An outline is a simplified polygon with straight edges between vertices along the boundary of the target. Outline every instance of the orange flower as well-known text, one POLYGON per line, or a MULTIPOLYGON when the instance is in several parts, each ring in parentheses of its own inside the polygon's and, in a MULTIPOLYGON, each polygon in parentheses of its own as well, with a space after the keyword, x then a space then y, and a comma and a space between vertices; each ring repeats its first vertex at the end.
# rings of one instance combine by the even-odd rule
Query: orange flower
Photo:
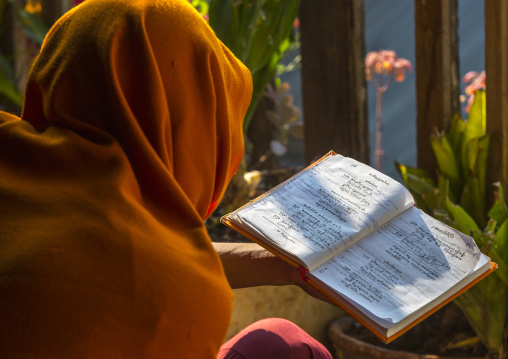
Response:
POLYGON ((39 0, 28 0, 26 4, 25 5, 24 10, 29 13, 34 15, 41 16, 42 14, 42 8, 41 1, 39 0))

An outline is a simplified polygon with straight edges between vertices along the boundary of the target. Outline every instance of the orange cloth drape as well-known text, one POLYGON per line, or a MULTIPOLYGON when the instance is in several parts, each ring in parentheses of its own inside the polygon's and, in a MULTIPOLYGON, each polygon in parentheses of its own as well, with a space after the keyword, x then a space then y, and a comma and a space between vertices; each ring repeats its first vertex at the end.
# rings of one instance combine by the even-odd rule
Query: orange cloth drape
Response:
POLYGON ((242 121, 251 96, 251 74, 218 40, 201 16, 184 0, 88 0, 64 15, 50 31, 29 76, 21 119, 0 112, 0 357, 10 358, 213 358, 224 338, 230 319, 232 293, 203 224, 204 219, 223 194, 243 155, 242 121))

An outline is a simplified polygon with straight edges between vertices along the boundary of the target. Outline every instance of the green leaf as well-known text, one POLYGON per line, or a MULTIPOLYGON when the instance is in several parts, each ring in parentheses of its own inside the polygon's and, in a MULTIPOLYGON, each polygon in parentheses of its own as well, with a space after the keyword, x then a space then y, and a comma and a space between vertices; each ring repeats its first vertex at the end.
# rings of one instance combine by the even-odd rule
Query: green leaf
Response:
POLYGON ((507 307, 506 303, 508 291, 506 287, 498 276, 491 275, 486 278, 455 299, 453 303, 456 303, 466 316, 472 327, 480 337, 487 348, 496 349, 502 345, 502 341, 507 307))
POLYGON ((239 51, 235 48, 236 36, 238 32, 238 17, 233 4, 233 0, 212 0, 209 5, 209 23, 218 38, 234 53, 237 58, 241 59, 239 51))
POLYGON ((451 192, 458 198, 462 185, 462 181, 457 160, 451 147, 444 133, 437 133, 431 136, 431 143, 438 165, 440 173, 447 179, 449 180, 451 192))
POLYGON ((22 107, 23 99, 23 95, 21 91, 19 91, 16 85, 14 74, 14 71, 8 59, 4 55, 0 53, 0 94, 6 97, 17 105, 22 107))
POLYGON ((0 93, 16 104, 20 106, 22 106, 23 100, 23 96, 21 92, 8 80, 4 73, 0 71, 0 93))
POLYGON ((490 135, 485 135, 480 137, 476 137, 470 140, 466 145, 466 164, 468 171, 468 175, 473 174, 471 175, 479 177, 481 187, 484 194, 485 190, 487 171, 488 152, 490 141, 490 135))
MULTIPOLYGON (((469 141, 475 138, 484 136, 486 133, 486 97, 484 91, 479 90, 475 92, 475 97, 468 116, 467 123, 464 134, 461 146, 461 157, 463 166, 467 163, 467 153, 466 148, 468 145, 469 141)), ((463 175, 467 179, 467 167, 463 167, 463 175)))
POLYGON ((480 182, 478 177, 470 177, 464 186, 464 188, 461 197, 460 204, 464 209, 468 213, 469 213, 478 225, 483 228, 486 223, 486 202, 480 187, 480 182))
POLYGON ((235 47, 241 56, 239 57, 246 66, 253 72, 252 55, 253 57, 253 41, 259 29, 258 26, 262 21, 264 14, 263 7, 266 2, 263 0, 256 1, 243 0, 235 2, 235 10, 238 15, 238 32, 234 35, 236 36, 235 47))
POLYGON ((256 72, 267 63, 270 62, 274 53, 279 53, 279 57, 290 46, 284 41, 289 37, 292 30, 294 19, 296 18, 299 6, 299 1, 290 0, 266 1, 263 10, 263 17, 257 22, 253 36, 250 40, 248 62, 245 64, 250 68, 252 72, 256 72))
POLYGON ((479 90, 475 92, 475 97, 469 113, 467 121, 467 127, 465 132, 466 140, 474 137, 478 137, 482 136, 486 134, 486 92, 483 90, 479 90))
POLYGON ((205 0, 192 0, 191 3, 193 7, 197 9, 202 16, 204 16, 208 15, 209 11, 209 5, 207 1, 205 0))
POLYGON ((508 220, 505 220, 500 226, 498 230, 495 235, 496 241, 496 249, 497 251, 500 255, 504 262, 508 264, 508 220))
POLYGON ((435 195, 436 189, 433 179, 430 176, 427 171, 417 168, 409 167, 395 161, 395 165, 403 180, 414 198, 416 206, 425 212, 430 214, 431 208, 435 207, 436 201, 435 195))
POLYGON ((428 172, 424 169, 417 168, 404 165, 403 164, 396 161, 394 163, 402 178, 404 179, 404 177, 408 174, 410 174, 416 177, 418 177, 427 182, 434 184, 434 182, 432 178, 428 172))
POLYGON ((499 252, 493 248, 492 247, 488 254, 492 261, 496 263, 498 265, 498 269, 494 272, 503 282, 504 286, 508 287, 508 268, 507 264, 503 259, 499 252))
POLYGON ((219 38, 250 70, 253 78, 253 93, 251 102, 244 120, 244 131, 248 128, 253 113, 268 83, 274 79, 278 64, 285 52, 292 48, 292 44, 297 41, 291 34, 294 21, 299 8, 299 1, 291 0, 263 1, 239 0, 211 0, 209 10, 209 23, 219 38))
POLYGON ((461 159, 461 152, 460 154, 461 145, 464 134, 467 124, 460 116, 461 115, 457 114, 453 118, 450 128, 447 134, 448 140, 453 150, 454 154, 457 159, 461 159))
POLYGON ((489 219, 487 223, 486 227, 485 227, 483 232, 489 235, 492 234, 496 233, 497 223, 495 220, 491 219, 489 219))
POLYGON ((498 225, 503 223, 508 217, 508 211, 507 206, 504 200, 504 194, 502 186, 499 182, 493 184, 498 187, 498 191, 495 192, 495 201, 492 207, 488 213, 488 216, 497 222, 498 225))
POLYGON ((34 14, 29 13, 21 9, 17 9, 17 13, 21 23, 24 31, 28 38, 38 45, 42 45, 44 39, 46 35, 49 30, 49 28, 40 17, 34 14))
POLYGON ((441 203, 440 201, 439 205, 442 207, 446 207, 446 200, 449 199, 452 203, 456 203, 456 199, 453 193, 449 192, 449 181, 445 178, 439 174, 438 179, 438 191, 441 203))
POLYGON ((454 227, 465 234, 470 235, 471 231, 480 231, 480 229, 476 223, 466 211, 460 206, 454 204, 447 198, 445 203, 447 211, 450 213, 455 223, 454 227))
POLYGON ((486 202, 487 180, 487 174, 488 156, 490 141, 490 135, 485 135, 480 137, 478 143, 478 152, 476 158, 476 164, 475 168, 473 172, 478 176, 480 183, 480 187, 483 197, 486 202))

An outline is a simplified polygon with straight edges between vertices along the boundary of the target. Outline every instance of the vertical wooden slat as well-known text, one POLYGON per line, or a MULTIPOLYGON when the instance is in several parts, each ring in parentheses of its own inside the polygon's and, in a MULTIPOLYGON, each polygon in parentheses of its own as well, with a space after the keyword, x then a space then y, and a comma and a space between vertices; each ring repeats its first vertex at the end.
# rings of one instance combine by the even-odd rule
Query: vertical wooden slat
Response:
POLYGON ((48 25, 48 26, 52 26, 61 16, 73 6, 73 0, 41 0, 42 10, 42 16, 44 20, 48 25))
POLYGON ((331 150, 367 163, 369 162, 368 127, 366 104, 366 89, 364 67, 364 13, 363 0, 319 0, 302 0, 300 10, 301 49, 302 59, 302 87, 305 133, 305 155, 307 164, 331 150))
MULTIPOLYGON (((13 37, 14 29, 14 16, 9 15, 12 11, 12 6, 5 1, 1 5, 1 9, 0 16, 2 16, 0 20, 0 52, 10 61, 10 65, 14 65, 13 55, 15 50, 14 49, 13 37)), ((9 112, 19 114, 20 110, 17 106, 8 101, 5 103, 0 103, 0 110, 9 112)))
POLYGON ((442 130, 448 128, 454 114, 460 111, 459 67, 457 25, 457 0, 415 0, 415 32, 417 113, 417 155, 418 167, 426 169, 433 174, 437 167, 430 143, 430 137, 434 130, 442 130))
POLYGON ((503 185, 506 200, 508 200, 507 194, 508 190, 508 42, 508 2, 496 0, 485 0, 485 53, 487 96, 487 131, 491 136, 489 156, 489 166, 488 183, 500 181, 503 185))
POLYGON ((61 13, 61 4, 59 1, 51 0, 41 0, 42 10, 42 16, 47 25, 51 27, 54 22, 60 17, 61 13))

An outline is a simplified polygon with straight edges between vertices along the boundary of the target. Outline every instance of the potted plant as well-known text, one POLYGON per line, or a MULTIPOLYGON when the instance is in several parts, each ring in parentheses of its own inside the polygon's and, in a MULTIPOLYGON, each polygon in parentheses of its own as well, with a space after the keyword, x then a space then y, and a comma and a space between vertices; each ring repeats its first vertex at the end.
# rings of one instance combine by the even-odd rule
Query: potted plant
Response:
POLYGON ((504 198, 503 187, 499 184, 495 184, 493 207, 487 209, 492 185, 487 182, 487 162, 490 136, 486 132, 486 98, 484 90, 478 90, 475 94, 466 122, 458 115, 454 116, 450 129, 446 132, 436 132, 431 139, 432 147, 437 160, 437 181, 426 171, 396 163, 397 168, 420 209, 453 227, 473 237, 483 252, 492 258, 498 265, 498 269, 490 276, 457 298, 454 302, 462 311, 479 338, 488 350, 488 355, 493 358, 506 358, 507 354, 503 344, 506 321, 508 293, 508 230, 508 211, 504 198))

